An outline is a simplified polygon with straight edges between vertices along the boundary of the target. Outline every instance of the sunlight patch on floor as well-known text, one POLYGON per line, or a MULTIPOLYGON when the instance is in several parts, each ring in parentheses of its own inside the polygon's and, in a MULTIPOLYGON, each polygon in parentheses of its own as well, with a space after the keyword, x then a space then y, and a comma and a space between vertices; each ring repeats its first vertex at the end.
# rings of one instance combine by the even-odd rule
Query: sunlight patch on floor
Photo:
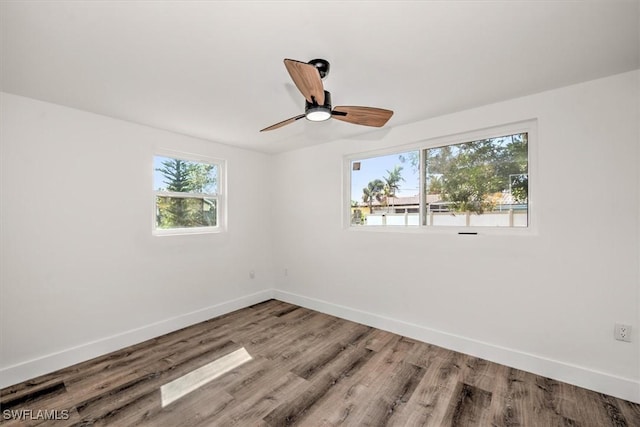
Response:
POLYGON ((166 384, 161 387, 161 403, 163 408, 191 392, 201 387, 212 380, 222 375, 251 360, 251 356, 243 347, 193 371, 166 384))

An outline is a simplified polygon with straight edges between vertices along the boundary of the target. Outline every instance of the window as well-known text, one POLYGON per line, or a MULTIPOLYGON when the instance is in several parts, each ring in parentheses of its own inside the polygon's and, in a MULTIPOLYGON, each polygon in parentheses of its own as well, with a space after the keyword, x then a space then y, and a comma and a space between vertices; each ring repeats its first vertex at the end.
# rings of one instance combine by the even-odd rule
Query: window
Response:
POLYGON ((221 194, 223 171, 223 162, 215 160, 203 159, 194 160, 168 156, 156 155, 153 162, 154 190, 154 234, 169 234, 202 233, 219 231, 222 223, 221 194))
POLYGON ((420 183, 418 165, 419 151, 411 151, 355 160, 351 161, 351 224, 355 226, 367 225, 390 226, 419 226, 419 215, 420 197, 419 193, 420 183))
POLYGON ((528 134, 524 132, 462 143, 423 149, 424 168, 425 212, 424 225, 433 226, 486 227, 528 227, 528 134))
POLYGON ((535 122, 526 122, 477 133, 426 141, 401 151, 373 156, 354 156, 346 159, 350 189, 349 222, 351 227, 366 228, 371 226, 417 228, 457 228, 468 231, 474 228, 526 229, 530 227, 529 146, 535 122))

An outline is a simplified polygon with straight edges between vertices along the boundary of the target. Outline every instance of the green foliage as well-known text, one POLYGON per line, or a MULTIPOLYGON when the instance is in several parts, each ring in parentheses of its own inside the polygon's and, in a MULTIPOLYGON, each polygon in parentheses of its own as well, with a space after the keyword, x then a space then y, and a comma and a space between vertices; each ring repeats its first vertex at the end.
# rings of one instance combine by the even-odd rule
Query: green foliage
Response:
POLYGON ((450 163, 455 157, 453 153, 454 147, 452 146, 445 146, 429 149, 428 148, 426 155, 426 174, 429 178, 432 174, 442 175, 450 163))
POLYGON ((526 203, 528 200, 528 141, 527 134, 514 135, 512 142, 506 145, 502 159, 501 166, 499 173, 508 175, 508 184, 515 201, 519 203, 526 203))
POLYGON ((526 203, 528 200, 528 174, 515 175, 511 181, 511 192, 514 199, 517 203, 526 203))
POLYGON ((363 201, 368 204, 370 214, 372 211, 372 205, 375 199, 379 202, 383 199, 384 193, 383 193, 385 185, 383 181, 379 179, 374 180, 369 182, 367 187, 363 188, 363 201))
MULTIPOLYGON (((157 221, 159 228, 176 228, 214 226, 217 224, 217 200, 200 197, 184 197, 157 196, 158 216, 157 221)), ((213 191, 217 182, 214 165, 186 161, 179 159, 168 159, 162 162, 162 166, 156 170, 163 174, 167 192, 192 193, 200 194, 213 191)))
POLYGON ((165 179, 163 183, 167 184, 166 191, 183 192, 188 192, 190 184, 188 165, 190 163, 179 159, 170 159, 162 162, 162 167, 157 169, 156 170, 162 173, 165 179))
POLYGON ((500 186, 499 179, 495 172, 495 162, 497 155, 495 147, 490 141, 485 140, 459 145, 458 153, 443 165, 444 176, 443 188, 446 199, 452 202, 454 207, 457 211, 466 211, 482 213, 493 208, 485 196, 498 190, 500 186))
POLYGON ((396 165, 392 171, 387 170, 387 176, 383 178, 384 183, 383 188, 383 196, 385 200, 387 200, 392 197, 395 197, 397 191, 399 191, 400 187, 399 183, 404 180, 401 174, 403 167, 398 165, 396 165))
POLYGON ((454 210, 481 213, 495 208, 490 195, 510 191, 517 202, 524 203, 528 200, 527 147, 527 134, 518 134, 513 136, 488 139, 427 150, 426 161, 427 184, 429 193, 434 195, 436 188, 440 190, 444 200, 451 202, 454 210))
POLYGON ((189 163, 187 167, 189 178, 189 191, 200 193, 208 193, 213 191, 216 183, 216 176, 211 173, 214 172, 215 165, 200 163, 189 163))
POLYGON ((436 175, 432 175, 427 178, 427 194, 441 194, 443 191, 443 181, 441 177, 441 176, 436 175))
POLYGON ((391 170, 387 170, 387 175, 381 179, 376 179, 368 183, 367 187, 363 188, 363 201, 368 204, 370 213, 373 213, 373 202, 375 201, 388 203, 388 199, 396 196, 396 194, 400 189, 400 182, 404 180, 401 173, 404 168, 401 166, 397 165, 391 170))
POLYGON ((158 210, 157 221, 158 227, 164 229, 217 226, 217 201, 214 199, 200 198, 184 198, 157 196, 157 203, 158 210))
POLYGON ((166 191, 201 193, 207 193, 212 191, 217 181, 215 174, 215 166, 210 164, 193 162, 177 159, 168 159, 162 162, 162 167, 157 169, 165 177, 166 191))

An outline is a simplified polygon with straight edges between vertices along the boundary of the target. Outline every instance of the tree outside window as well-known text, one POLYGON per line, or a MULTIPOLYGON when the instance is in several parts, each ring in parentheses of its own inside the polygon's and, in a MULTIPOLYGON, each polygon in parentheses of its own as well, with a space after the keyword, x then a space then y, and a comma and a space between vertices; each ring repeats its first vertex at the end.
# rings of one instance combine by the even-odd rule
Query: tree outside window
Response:
POLYGON ((218 214, 219 194, 218 195, 220 164, 199 162, 176 158, 156 156, 154 160, 154 185, 156 196, 156 217, 155 226, 157 230, 210 228, 217 227, 219 222, 218 214))

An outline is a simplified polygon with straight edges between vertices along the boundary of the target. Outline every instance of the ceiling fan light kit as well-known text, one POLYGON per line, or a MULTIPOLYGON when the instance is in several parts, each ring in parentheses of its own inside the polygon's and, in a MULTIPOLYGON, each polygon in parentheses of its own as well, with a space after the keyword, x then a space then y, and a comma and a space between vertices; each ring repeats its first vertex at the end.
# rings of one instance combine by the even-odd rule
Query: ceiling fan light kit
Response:
POLYGON ((330 67, 329 62, 323 59, 314 59, 306 63, 285 58, 284 63, 294 83, 305 99, 305 114, 292 117, 263 129, 259 132, 277 129, 303 118, 315 122, 325 121, 332 118, 354 124, 376 127, 383 127, 393 114, 393 111, 379 108, 358 106, 338 106, 332 109, 331 94, 325 90, 322 81, 328 75, 330 67))
POLYGON ((328 91, 324 91, 324 105, 317 105, 317 103, 310 103, 309 101, 305 101, 305 115, 306 119, 314 122, 327 120, 331 118, 331 96, 328 91))

